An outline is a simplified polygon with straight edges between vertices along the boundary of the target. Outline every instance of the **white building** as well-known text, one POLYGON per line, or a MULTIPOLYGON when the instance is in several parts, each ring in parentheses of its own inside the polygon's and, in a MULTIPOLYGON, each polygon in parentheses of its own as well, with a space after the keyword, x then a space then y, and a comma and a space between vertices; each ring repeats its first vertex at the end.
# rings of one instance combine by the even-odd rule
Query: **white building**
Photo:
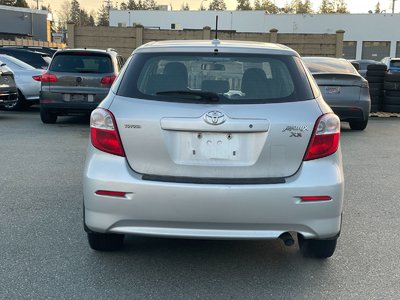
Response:
POLYGON ((218 14, 218 29, 223 30, 234 30, 238 32, 269 32, 270 29, 275 28, 281 33, 334 33, 339 29, 345 30, 343 57, 351 59, 372 59, 379 60, 385 56, 400 57, 400 14, 272 14, 268 14, 263 11, 155 11, 146 10, 142 11, 134 10, 128 11, 110 10, 110 26, 131 26, 138 24, 152 28, 181 30, 186 29, 201 29, 206 26, 215 28, 215 18, 218 14))

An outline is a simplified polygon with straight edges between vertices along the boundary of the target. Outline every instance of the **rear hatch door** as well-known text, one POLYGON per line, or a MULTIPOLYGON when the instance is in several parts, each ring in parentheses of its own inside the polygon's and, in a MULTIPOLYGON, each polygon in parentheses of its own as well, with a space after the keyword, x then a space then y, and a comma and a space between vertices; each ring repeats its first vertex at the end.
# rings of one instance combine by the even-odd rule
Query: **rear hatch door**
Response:
POLYGON ((301 166, 316 120, 322 114, 316 100, 282 103, 257 104, 241 105, 239 110, 237 105, 199 104, 152 101, 116 96, 110 108, 114 114, 128 162, 134 171, 152 176, 188 177, 199 178, 281 178, 293 175, 301 166))

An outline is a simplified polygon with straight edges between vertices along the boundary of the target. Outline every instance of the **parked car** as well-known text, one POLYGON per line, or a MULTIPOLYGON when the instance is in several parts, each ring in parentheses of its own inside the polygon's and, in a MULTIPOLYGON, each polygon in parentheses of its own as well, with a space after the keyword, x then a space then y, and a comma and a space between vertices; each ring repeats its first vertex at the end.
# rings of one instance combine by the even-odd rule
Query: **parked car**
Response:
POLYGON ((400 58, 396 58, 386 57, 382 59, 381 62, 387 65, 387 69, 388 73, 399 73, 400 71, 400 58))
POLYGON ((17 97, 17 88, 14 80, 14 76, 12 72, 5 64, 0 62, 0 108, 7 108, 8 106, 13 105, 17 102, 18 98, 17 97))
POLYGON ((36 69, 29 65, 11 56, 0 54, 0 63, 4 63, 12 70, 14 74, 14 78, 18 89, 18 101, 13 105, 9 105, 6 110, 18 110, 23 109, 39 102, 40 82, 36 81, 34 78, 39 76, 45 72, 41 69, 36 69))
POLYGON ((383 63, 374 60, 362 59, 360 60, 352 60, 350 61, 355 68, 362 77, 366 78, 367 73, 367 69, 369 65, 372 65, 381 64, 383 63), (358 68, 354 65, 358 65, 358 68))
POLYGON ((54 56, 52 55, 60 49, 56 48, 48 47, 36 46, 0 46, 0 50, 1 48, 14 49, 21 49, 26 50, 39 52, 48 54, 50 57, 54 56))
POLYGON ((84 188, 84 223, 90 247, 96 250, 116 250, 122 246, 125 234, 188 238, 235 239, 262 239, 281 238, 287 246, 294 243, 293 233, 297 235, 301 251, 306 255, 324 258, 333 255, 340 231, 343 199, 343 177, 341 153, 339 145, 340 121, 323 99, 313 78, 302 66, 300 57, 295 51, 285 46, 264 43, 229 41, 189 41, 154 42, 141 46, 135 50, 104 101, 90 114, 91 140, 87 153, 83 184, 84 188))
POLYGON ((350 62, 344 59, 324 57, 303 57, 303 61, 310 71, 317 82, 324 99, 331 107, 335 113, 339 116, 342 121, 349 122, 350 128, 354 130, 363 130, 367 127, 371 104, 368 81, 360 75, 350 62))
POLYGON ((51 60, 51 58, 48 54, 36 51, 32 51, 24 49, 18 49, 3 47, 1 48, 0 49, 0 54, 4 54, 15 57, 16 58, 38 69, 47 69, 48 66, 51 60))
POLYGON ((111 86, 123 65, 123 58, 114 50, 80 49, 66 49, 55 53, 47 72, 37 79, 41 81, 40 104, 40 115, 43 123, 55 123, 58 116, 80 113, 89 114, 106 96, 111 86))

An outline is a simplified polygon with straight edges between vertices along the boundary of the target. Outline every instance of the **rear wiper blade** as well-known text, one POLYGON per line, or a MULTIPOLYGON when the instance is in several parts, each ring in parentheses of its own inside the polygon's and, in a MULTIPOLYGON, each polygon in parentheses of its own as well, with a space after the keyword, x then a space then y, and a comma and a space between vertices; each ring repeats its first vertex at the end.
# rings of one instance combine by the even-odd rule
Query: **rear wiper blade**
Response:
POLYGON ((217 102, 220 100, 218 94, 213 92, 195 91, 178 90, 174 91, 164 91, 158 92, 155 94, 160 95, 170 96, 172 97, 188 99, 197 100, 204 100, 212 102, 217 102))

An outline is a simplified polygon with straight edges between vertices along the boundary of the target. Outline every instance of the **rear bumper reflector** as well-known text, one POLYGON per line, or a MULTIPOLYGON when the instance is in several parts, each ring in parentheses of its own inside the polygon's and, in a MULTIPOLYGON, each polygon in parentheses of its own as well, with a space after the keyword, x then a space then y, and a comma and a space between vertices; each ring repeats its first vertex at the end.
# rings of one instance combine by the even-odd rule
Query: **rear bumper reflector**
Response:
POLYGON ((126 195, 126 193, 125 192, 115 191, 99 190, 95 192, 95 194, 104 196, 119 197, 125 197, 126 195))
POLYGON ((300 196, 301 201, 307 202, 320 201, 328 201, 333 199, 329 196, 300 196))

